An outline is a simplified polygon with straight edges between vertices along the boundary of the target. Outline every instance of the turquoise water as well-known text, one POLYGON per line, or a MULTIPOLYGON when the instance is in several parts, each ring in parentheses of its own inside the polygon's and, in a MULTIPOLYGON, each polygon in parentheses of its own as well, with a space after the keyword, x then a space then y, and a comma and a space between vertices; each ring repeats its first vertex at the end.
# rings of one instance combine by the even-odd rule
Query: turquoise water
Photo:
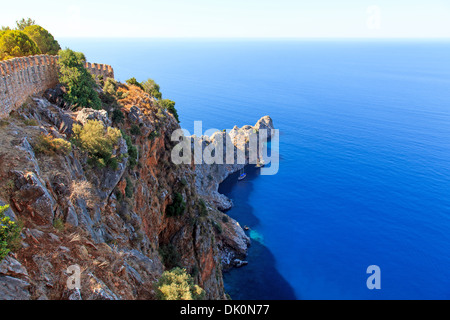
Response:
POLYGON ((124 80, 134 76, 141 81, 151 77, 161 85, 162 96, 176 101, 182 127, 193 131, 193 120, 203 120, 203 129, 216 128, 220 129, 255 123, 261 116, 270 115, 280 132, 280 170, 276 176, 260 176, 255 172, 239 185, 228 180, 221 190, 234 198, 235 206, 228 214, 250 227, 253 244, 250 250, 249 265, 225 275, 226 290, 236 299, 450 299, 450 42, 378 41, 255 41, 233 40, 98 40, 66 39, 60 44, 85 53, 88 60, 113 65, 117 79, 124 80), (368 290, 366 268, 377 264, 381 270, 381 290, 368 290))

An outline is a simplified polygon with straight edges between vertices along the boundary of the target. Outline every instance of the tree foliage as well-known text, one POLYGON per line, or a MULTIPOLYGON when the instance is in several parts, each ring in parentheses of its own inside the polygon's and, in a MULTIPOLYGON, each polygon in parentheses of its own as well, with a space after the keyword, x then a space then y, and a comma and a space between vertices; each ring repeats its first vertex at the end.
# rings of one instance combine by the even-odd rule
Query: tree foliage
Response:
POLYGON ((177 111, 175 107, 175 102, 171 100, 167 99, 163 99, 159 101, 159 103, 162 109, 164 109, 168 111, 174 116, 178 123, 179 121, 180 123, 179 118, 177 111))
POLYGON ((125 81, 129 85, 133 85, 139 87, 140 89, 144 90, 144 88, 141 83, 140 83, 136 80, 137 79, 133 77, 125 81))
POLYGON ((162 95, 160 91, 160 87, 154 80, 150 79, 147 80, 141 84, 144 89, 145 92, 158 99, 162 99, 162 95))
POLYGON ((34 19, 29 18, 25 19, 25 18, 20 19, 22 20, 16 21, 16 29, 19 30, 23 30, 28 27, 36 24, 34 19))
POLYGON ((13 58, 18 57, 40 54, 41 52, 35 42, 25 33, 21 31, 17 30, 8 30, 0 33, 0 60, 4 60, 13 58))
POLYGON ((157 284, 157 298, 160 300, 200 300, 204 298, 205 293, 203 289, 197 285, 195 285, 191 276, 187 273, 185 269, 179 268, 178 267, 169 271, 165 271, 162 275, 157 284))
POLYGON ((60 67, 59 76, 59 80, 66 88, 65 100, 75 106, 86 108, 101 109, 101 101, 98 94, 94 89, 96 85, 94 78, 84 66, 86 59, 83 53, 73 51, 68 49, 58 51, 60 58, 58 62, 60 67))
POLYGON ((38 25, 31 25, 24 28, 23 31, 25 33, 34 41, 40 50, 42 54, 56 55, 61 48, 58 42, 54 38, 47 30, 42 27, 38 25))
POLYGON ((173 203, 170 205, 166 207, 166 212, 167 216, 173 217, 174 216, 181 216, 184 212, 186 208, 186 204, 181 193, 176 192, 174 195, 173 203))

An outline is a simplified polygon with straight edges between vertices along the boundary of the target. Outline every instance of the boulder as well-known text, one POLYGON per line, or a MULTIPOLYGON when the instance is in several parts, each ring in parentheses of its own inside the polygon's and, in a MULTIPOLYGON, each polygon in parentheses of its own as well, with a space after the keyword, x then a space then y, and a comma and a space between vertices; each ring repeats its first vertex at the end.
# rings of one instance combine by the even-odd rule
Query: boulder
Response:
POLYGON ((112 123, 108 116, 108 114, 106 110, 95 110, 91 108, 84 108, 77 113, 77 117, 76 120, 82 124, 84 125, 88 120, 95 120, 100 121, 105 125, 103 126, 108 127, 112 125, 112 123))
POLYGON ((22 171, 11 171, 16 177, 16 185, 17 191, 13 193, 11 200, 16 210, 22 214, 27 214, 42 224, 48 223, 53 225, 55 201, 38 177, 34 172, 29 172, 25 174, 22 171))

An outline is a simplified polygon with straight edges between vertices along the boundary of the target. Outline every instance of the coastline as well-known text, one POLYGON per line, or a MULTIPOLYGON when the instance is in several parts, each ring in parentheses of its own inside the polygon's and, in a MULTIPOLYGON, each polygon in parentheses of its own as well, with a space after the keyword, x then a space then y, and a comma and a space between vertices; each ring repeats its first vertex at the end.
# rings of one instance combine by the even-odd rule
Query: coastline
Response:
POLYGON ((233 207, 226 211, 227 215, 245 225, 249 226, 250 230, 244 232, 251 238, 251 245, 248 250, 246 260, 248 264, 240 268, 232 268, 223 271, 223 275, 225 291, 235 300, 298 300, 293 289, 290 285, 287 280, 283 278, 276 268, 276 262, 274 256, 264 244, 264 234, 260 234, 258 231, 259 220, 249 201, 250 194, 254 191, 253 186, 253 181, 259 178, 261 170, 254 165, 246 165, 247 178, 242 181, 237 180, 239 172, 232 173, 223 181, 219 185, 219 193, 231 198, 234 204, 233 207))

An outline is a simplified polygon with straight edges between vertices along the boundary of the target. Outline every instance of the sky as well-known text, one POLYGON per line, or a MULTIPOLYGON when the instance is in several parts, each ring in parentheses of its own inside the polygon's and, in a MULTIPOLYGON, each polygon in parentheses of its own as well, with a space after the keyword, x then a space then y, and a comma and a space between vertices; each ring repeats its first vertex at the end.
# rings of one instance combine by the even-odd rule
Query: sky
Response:
POLYGON ((71 37, 114 37, 209 38, 450 38, 450 0, 444 0, 253 0, 131 0, 70 1, 32 0, 10 1, 0 0, 0 26, 15 26, 15 21, 25 17, 31 17, 38 24, 49 30, 56 38, 71 37))

